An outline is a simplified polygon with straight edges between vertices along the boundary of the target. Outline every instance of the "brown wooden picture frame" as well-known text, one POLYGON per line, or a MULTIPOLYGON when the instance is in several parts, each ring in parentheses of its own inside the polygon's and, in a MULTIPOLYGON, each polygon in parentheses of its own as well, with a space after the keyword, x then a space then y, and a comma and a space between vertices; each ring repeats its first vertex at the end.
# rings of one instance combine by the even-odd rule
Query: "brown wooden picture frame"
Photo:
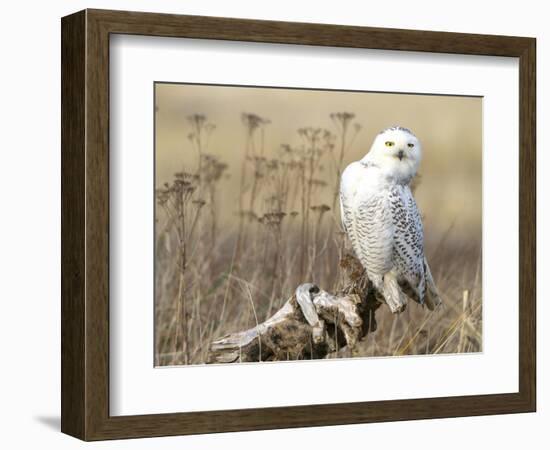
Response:
POLYGON ((524 412, 536 410, 536 107, 536 39, 530 38, 298 23, 99 10, 86 10, 62 18, 62 347, 62 404, 61 427, 63 432, 85 440, 112 439, 315 426, 524 412), (428 398, 236 410, 124 416, 109 416, 109 38, 110 34, 126 34, 359 48, 512 57, 519 58, 519 176, 519 393, 428 398))

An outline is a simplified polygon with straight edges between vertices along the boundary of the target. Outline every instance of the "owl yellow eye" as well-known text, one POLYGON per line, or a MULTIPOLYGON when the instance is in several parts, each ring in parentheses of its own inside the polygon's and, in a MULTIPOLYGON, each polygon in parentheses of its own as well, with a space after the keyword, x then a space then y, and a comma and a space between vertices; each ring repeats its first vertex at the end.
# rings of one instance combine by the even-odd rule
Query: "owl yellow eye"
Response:
POLYGON ((385 144, 387 147, 391 147, 395 145, 396 144, 392 141, 386 141, 385 144))
POLYGON ((410 148, 414 147, 414 144, 413 143, 409 143, 406 145, 410 148))

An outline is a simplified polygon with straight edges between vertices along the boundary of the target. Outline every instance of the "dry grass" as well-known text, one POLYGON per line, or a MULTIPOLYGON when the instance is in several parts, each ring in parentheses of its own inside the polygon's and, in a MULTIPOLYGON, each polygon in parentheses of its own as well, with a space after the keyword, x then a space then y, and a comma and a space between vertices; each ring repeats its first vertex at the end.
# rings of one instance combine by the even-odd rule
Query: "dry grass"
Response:
MULTIPOLYGON (((301 282, 312 281, 327 290, 336 290, 339 286, 338 261, 348 243, 340 230, 337 203, 337 187, 345 155, 361 128, 351 113, 336 113, 331 115, 335 131, 311 127, 298 129, 302 144, 295 147, 281 145, 277 158, 265 158, 264 139, 270 121, 254 114, 242 114, 242 120, 245 131, 245 150, 239 174, 227 174, 227 165, 217 157, 208 153, 208 141, 215 128, 202 114, 188 117, 189 134, 187 151, 195 150, 198 164, 176 172, 172 181, 157 189, 155 275, 155 365, 201 364, 206 361, 209 342, 225 334, 250 328, 276 312, 301 282), (220 181, 227 176, 240 176, 238 198, 226 198, 220 188, 220 181), (220 202, 230 202, 235 205, 234 221, 230 225, 218 223, 220 202)), ((481 276, 480 237, 457 239, 451 228, 449 234, 426 240, 426 252, 446 306, 433 314, 413 303, 402 315, 391 315, 386 307, 377 312, 378 330, 365 338, 354 352, 354 356, 376 356, 472 352, 481 351, 481 276)), ((175 161, 173 167, 180 167, 182 163, 175 161)))

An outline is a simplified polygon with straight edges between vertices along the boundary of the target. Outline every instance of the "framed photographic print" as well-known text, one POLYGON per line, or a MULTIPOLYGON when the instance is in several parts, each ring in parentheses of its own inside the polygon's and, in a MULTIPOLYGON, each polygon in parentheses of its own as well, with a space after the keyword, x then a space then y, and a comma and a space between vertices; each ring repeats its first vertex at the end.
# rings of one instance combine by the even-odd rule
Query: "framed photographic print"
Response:
POLYGON ((528 38, 98 10, 87 10, 62 18, 62 431, 85 440, 93 440, 388 421, 536 411, 535 278, 536 208, 535 39, 528 38))

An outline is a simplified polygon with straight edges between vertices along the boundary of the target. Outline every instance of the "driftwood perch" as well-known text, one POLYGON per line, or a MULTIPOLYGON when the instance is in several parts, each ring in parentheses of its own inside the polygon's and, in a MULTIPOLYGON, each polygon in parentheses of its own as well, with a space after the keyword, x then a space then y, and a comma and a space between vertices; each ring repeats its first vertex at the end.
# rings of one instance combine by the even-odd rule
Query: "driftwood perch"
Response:
POLYGON ((253 328, 227 335, 211 343, 209 351, 208 363, 217 363, 249 362, 306 359, 320 359, 336 352, 352 352, 357 342, 369 332, 376 329, 375 311, 381 304, 359 261, 353 256, 347 255, 339 262, 344 276, 344 288, 336 294, 331 294, 310 283, 301 284, 296 290, 294 295, 269 319, 253 328))

